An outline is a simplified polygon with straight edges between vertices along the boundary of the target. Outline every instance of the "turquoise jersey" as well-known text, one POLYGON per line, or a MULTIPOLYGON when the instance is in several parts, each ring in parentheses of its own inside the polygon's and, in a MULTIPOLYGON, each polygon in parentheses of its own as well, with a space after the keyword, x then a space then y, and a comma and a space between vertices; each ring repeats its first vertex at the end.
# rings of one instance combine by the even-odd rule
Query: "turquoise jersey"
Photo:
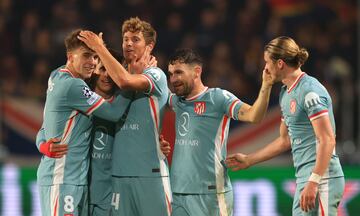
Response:
POLYGON ((170 176, 172 189, 173 193, 203 194, 216 193, 222 193, 231 190, 231 185, 224 162, 227 152, 227 142, 230 118, 238 120, 238 112, 243 103, 236 97, 228 91, 217 88, 211 88, 206 90, 196 97, 189 99, 185 99, 172 94, 169 98, 169 104, 176 114, 176 136, 170 176))
POLYGON ((110 207, 111 191, 111 167, 112 151, 115 133, 115 123, 97 117, 93 117, 92 145, 90 147, 90 151, 91 157, 90 162, 89 185, 89 204, 109 204, 110 207))
MULTIPOLYGON (((91 139, 90 133, 92 128, 92 123, 89 117, 92 114, 110 121, 119 121, 131 101, 131 98, 127 98, 120 95, 110 104, 94 92, 91 91, 85 82, 81 79, 74 77, 69 70, 60 67, 52 72, 48 81, 48 86, 44 112, 43 126, 38 135, 43 137, 36 140, 48 140, 51 138, 61 138, 60 143, 64 143, 68 144, 68 151, 66 155, 58 159, 50 158, 46 156, 42 157, 38 170, 38 183, 43 186, 48 185, 61 184, 86 185, 89 165, 89 147, 91 139)), ((39 147, 40 142, 36 143, 39 147)))
MULTIPOLYGON (((287 89, 283 85, 280 95, 280 103, 283 120, 288 129, 288 133, 290 138, 294 165, 296 172, 297 183, 299 183, 307 181, 315 165, 316 157, 317 140, 312 126, 311 121, 325 115, 329 116, 334 133, 335 133, 335 122, 334 118, 331 98, 323 85, 316 79, 304 73, 301 73, 291 88, 287 89)), ((343 176, 343 174, 339 159, 334 150, 329 165, 323 177, 323 178, 338 177, 343 176)))
POLYGON ((129 177, 133 176, 144 177, 151 177, 168 176, 168 171, 166 158, 160 150, 159 135, 161 129, 164 110, 168 96, 167 78, 161 68, 152 67, 145 70, 142 75, 149 81, 149 90, 146 92, 136 92, 132 103, 128 111, 125 123, 116 126, 115 139, 113 150, 113 159, 112 174, 116 177, 129 177))

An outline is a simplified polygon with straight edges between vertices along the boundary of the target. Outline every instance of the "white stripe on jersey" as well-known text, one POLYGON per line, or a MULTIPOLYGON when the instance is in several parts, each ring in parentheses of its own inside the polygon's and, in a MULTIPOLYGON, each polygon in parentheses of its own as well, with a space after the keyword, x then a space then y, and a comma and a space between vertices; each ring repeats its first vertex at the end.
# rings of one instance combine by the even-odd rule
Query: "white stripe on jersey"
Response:
POLYGON ((228 118, 224 115, 222 120, 219 125, 216 136, 215 137, 215 144, 214 159, 215 165, 214 163, 215 168, 216 182, 216 188, 218 193, 224 192, 225 190, 225 183, 224 168, 221 162, 223 158, 221 154, 222 150, 223 143, 225 139, 222 136, 226 134, 229 127, 229 124, 225 122, 228 118), (223 128, 223 124, 226 123, 226 125, 224 129, 223 128))
POLYGON ((171 207, 172 199, 172 194, 170 184, 169 177, 161 177, 162 179, 163 186, 165 197, 164 196, 165 200, 165 204, 166 202, 168 216, 170 216, 172 212, 172 205, 171 207))
MULTIPOLYGON (((53 184, 62 184, 63 182, 64 174, 64 170, 66 159, 66 155, 64 155, 64 156, 58 159, 55 159, 55 163, 53 177, 53 184)), ((72 112, 69 117, 69 118, 66 123, 64 129, 63 136, 60 143, 69 143, 70 138, 74 127, 75 125, 75 117, 78 113, 78 111, 72 111, 72 112)))
POLYGON ((329 214, 329 205, 328 201, 329 197, 329 179, 324 179, 323 181, 322 179, 319 185, 319 193, 318 197, 319 201, 318 215, 321 216, 328 216, 329 214), (323 213, 325 214, 322 214, 322 210, 323 210, 323 213), (320 207, 320 203, 321 201, 321 205, 320 207), (322 208, 321 207, 322 205, 322 208))
POLYGON ((220 216, 227 216, 230 214, 228 214, 226 202, 225 195, 224 193, 219 193, 221 194, 217 194, 217 198, 219 207, 220 216))
POLYGON ((60 195, 59 189, 60 185, 56 184, 58 185, 52 185, 50 191, 50 205, 51 216, 59 216, 59 193, 60 195))

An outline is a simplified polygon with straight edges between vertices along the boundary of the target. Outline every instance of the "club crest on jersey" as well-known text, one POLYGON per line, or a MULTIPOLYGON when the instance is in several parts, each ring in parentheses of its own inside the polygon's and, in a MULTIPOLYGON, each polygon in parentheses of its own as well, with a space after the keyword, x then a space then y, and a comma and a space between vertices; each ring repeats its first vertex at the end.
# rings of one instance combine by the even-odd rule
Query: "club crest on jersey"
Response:
POLYGON ((90 98, 93 94, 93 92, 86 86, 84 86, 82 90, 84 96, 88 98, 90 98))
POLYGON ((204 102, 195 102, 194 105, 194 112, 199 115, 202 115, 206 110, 206 103, 204 102))
POLYGON ((290 102, 290 110, 291 114, 294 114, 296 111, 296 100, 294 99, 293 98, 290 102))

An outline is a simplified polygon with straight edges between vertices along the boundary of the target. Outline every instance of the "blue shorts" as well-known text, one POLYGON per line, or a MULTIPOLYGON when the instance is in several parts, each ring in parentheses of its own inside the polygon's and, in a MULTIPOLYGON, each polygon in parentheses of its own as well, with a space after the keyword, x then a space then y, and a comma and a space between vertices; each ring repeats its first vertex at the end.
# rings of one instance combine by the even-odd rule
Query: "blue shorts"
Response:
POLYGON ((112 216, 147 216, 151 215, 158 216, 170 216, 171 212, 171 203, 172 199, 170 185, 169 181, 169 177, 112 177, 112 185, 113 191, 111 203, 112 209, 111 207, 112 216))
POLYGON ((173 211, 172 216, 229 216, 233 215, 233 191, 227 191, 229 192, 214 194, 183 194, 173 193, 173 201, 172 205, 173 211))
POLYGON ((60 185, 39 186, 40 200, 42 215, 57 215, 61 216, 65 215, 82 216, 88 216, 88 186, 84 185, 78 186, 80 185, 74 185, 58 184, 60 185))
POLYGON ((337 216, 338 207, 342 198, 344 190, 345 184, 344 177, 338 177, 336 178, 332 178, 320 180, 318 196, 315 203, 315 208, 310 211, 306 212, 302 211, 300 205, 300 196, 301 192, 307 183, 305 182, 297 184, 293 204, 293 211, 292 215, 297 216, 319 216, 317 215, 326 216, 337 216))

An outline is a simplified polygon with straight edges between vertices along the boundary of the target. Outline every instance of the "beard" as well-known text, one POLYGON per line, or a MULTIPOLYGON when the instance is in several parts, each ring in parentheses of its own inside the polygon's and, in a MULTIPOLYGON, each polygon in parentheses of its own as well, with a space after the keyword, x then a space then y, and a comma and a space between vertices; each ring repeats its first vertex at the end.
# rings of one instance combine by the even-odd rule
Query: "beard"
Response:
POLYGON ((192 92, 194 84, 192 83, 194 82, 188 83, 182 82, 180 86, 174 87, 175 94, 178 96, 185 97, 185 98, 192 92))

